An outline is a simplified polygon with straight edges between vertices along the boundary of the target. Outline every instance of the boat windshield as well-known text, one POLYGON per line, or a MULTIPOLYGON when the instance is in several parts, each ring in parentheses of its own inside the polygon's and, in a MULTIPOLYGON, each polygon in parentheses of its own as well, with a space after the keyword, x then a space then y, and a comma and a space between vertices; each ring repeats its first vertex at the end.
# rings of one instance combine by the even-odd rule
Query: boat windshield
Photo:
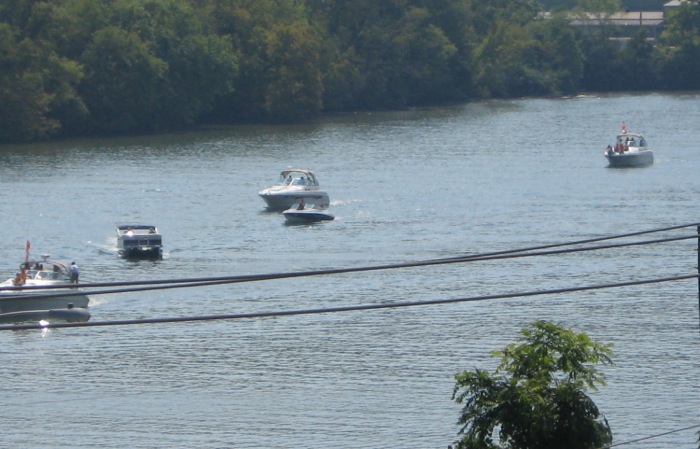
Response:
POLYGON ((56 280, 60 279, 60 273, 56 272, 43 271, 39 271, 38 273, 37 271, 35 278, 37 279, 52 280, 56 280))
POLYGON ((616 145, 639 147, 646 147, 647 143, 643 136, 636 134, 621 134, 617 136, 616 145))
POLYGON ((280 186, 301 185, 307 185, 318 186, 318 182, 315 177, 313 173, 305 171, 297 171, 291 170, 291 171, 283 171, 277 181, 276 185, 280 186))

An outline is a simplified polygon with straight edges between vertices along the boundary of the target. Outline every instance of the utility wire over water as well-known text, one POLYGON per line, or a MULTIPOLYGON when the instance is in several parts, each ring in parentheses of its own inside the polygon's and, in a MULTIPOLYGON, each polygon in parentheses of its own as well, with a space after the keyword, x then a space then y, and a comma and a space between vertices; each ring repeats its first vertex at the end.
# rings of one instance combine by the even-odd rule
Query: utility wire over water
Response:
POLYGON ((474 297, 430 300, 410 302, 400 302, 388 304, 379 304, 313 309, 233 314, 163 318, 141 319, 70 323, 38 324, 6 326, 0 326, 0 331, 9 330, 41 329, 48 328, 89 327, 97 327, 127 325, 167 323, 242 319, 320 314, 382 309, 399 308, 457 303, 503 299, 556 294, 639 285, 695 279, 700 277, 698 274, 608 284, 587 286, 571 288, 513 293, 474 297))
MULTIPOLYGON (((502 251, 420 261, 383 265, 283 273, 277 273, 216 277, 125 282, 82 284, 94 288, 129 286, 140 286, 122 289, 82 290, 85 295, 96 295, 179 288, 186 288, 289 278, 395 269, 502 259, 518 258, 601 250, 625 247, 658 244, 700 238, 700 233, 677 237, 595 246, 542 251, 547 249, 578 245, 693 227, 698 227, 700 223, 693 223, 624 234, 502 251)), ((700 274, 686 274, 675 276, 565 288, 457 298, 397 302, 388 304, 378 304, 312 309, 265 312, 158 318, 71 323, 28 324, 0 326, 0 331, 8 330, 79 327, 90 327, 223 320, 318 314, 433 305, 492 300, 547 295, 668 282, 673 282, 699 278, 700 274)), ((35 295, 50 297, 70 296, 74 293, 59 293, 48 295, 35 295)), ((11 287, 3 290, 18 290, 22 288, 11 287)), ((64 288, 75 288, 70 285, 64 288)))

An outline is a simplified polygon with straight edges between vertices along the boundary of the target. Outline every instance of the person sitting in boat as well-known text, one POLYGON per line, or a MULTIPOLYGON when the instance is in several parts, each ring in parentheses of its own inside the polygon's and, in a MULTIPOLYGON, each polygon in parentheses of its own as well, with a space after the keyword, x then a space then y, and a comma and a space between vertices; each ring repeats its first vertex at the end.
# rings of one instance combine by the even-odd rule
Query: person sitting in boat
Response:
POLYGON ((26 284, 27 274, 26 268, 22 267, 20 273, 19 272, 13 282, 14 285, 19 286, 26 284))
POLYGON ((305 201, 302 199, 299 204, 297 208, 297 210, 304 210, 305 206, 305 201))
POLYGON ((606 149, 606 153, 607 155, 611 155, 615 152, 614 151, 611 145, 608 145, 606 149))

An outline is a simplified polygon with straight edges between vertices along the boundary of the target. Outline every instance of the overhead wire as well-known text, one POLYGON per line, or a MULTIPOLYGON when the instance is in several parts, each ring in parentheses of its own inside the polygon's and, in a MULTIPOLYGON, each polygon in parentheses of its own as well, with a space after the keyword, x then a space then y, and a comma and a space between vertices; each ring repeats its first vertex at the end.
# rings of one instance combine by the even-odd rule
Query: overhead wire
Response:
MULTIPOLYGON (((609 236, 599 237, 568 242, 534 246, 516 249, 473 254, 447 258, 379 265, 292 272, 161 280, 80 284, 80 294, 92 296, 96 295, 197 287, 268 280, 383 270, 460 263, 541 256, 664 243, 700 238, 700 234, 696 234, 658 239, 574 248, 552 249, 568 246, 579 245, 685 228, 700 225, 700 223, 693 223, 609 236), (128 286, 130 288, 118 288, 99 290, 95 288, 128 286), (93 290, 83 288, 86 285, 93 290)), ((336 308, 242 314, 232 314, 192 317, 161 318, 78 323, 50 323, 48 327, 82 327, 215 320, 277 316, 364 310, 473 301, 479 301, 581 291, 606 288, 674 281, 697 278, 697 274, 654 279, 650 279, 571 288, 464 298, 442 299, 423 301, 341 307, 336 308)), ((44 328, 48 325, 34 324, 0 326, 0 330, 11 330, 44 328)), ((74 291, 62 293, 42 294, 32 294, 33 298, 54 297, 67 297, 75 295, 74 291)), ((39 290, 42 288, 26 288, 9 287, 5 291, 24 290, 39 290)), ((18 295, 2 295, 6 298, 14 298, 18 295)), ((71 289, 77 288, 75 284, 64 287, 71 289)))
POLYGON ((400 308, 493 300, 567 293, 581 291, 595 290, 676 281, 700 278, 700 274, 692 274, 660 278, 612 283, 571 288, 565 288, 514 293, 496 294, 474 297, 441 299, 374 304, 333 307, 317 309, 309 309, 228 314, 197 316, 103 321, 79 322, 73 323, 21 324, 0 326, 0 331, 9 330, 17 330, 55 328, 99 327, 150 324, 243 319, 336 313, 369 310, 400 308))
POLYGON ((700 428, 700 424, 694 425, 665 432, 649 436, 627 441, 609 445, 602 448, 603 449, 607 449, 611 448, 639 442, 657 438, 659 437, 668 435, 694 429, 695 428, 700 428))
MULTIPOLYGON (((656 230, 624 234, 620 236, 603 237, 572 242, 555 244, 454 257, 380 265, 301 271, 228 276, 122 282, 84 283, 80 286, 94 289, 99 288, 127 286, 131 288, 104 290, 81 290, 81 294, 89 295, 110 294, 181 288, 186 288, 291 278, 385 270, 481 261, 508 259, 592 251, 625 247, 657 244, 699 238, 700 234, 642 241, 578 248, 573 248, 545 251, 535 251, 535 250, 568 246, 631 236, 660 231, 656 230)), ((75 289, 76 285, 64 286, 12 287, 0 288, 0 291, 23 291, 61 288, 66 289, 75 289)), ((36 294, 34 298, 55 297, 70 297, 75 293, 69 293, 36 294)), ((665 228, 663 229, 675 229, 679 227, 665 228)))
MULTIPOLYGON (((160 289, 205 286, 299 277, 347 273, 457 263, 550 255, 663 243, 699 238, 700 234, 610 245, 543 251, 549 249, 597 242, 685 228, 700 225, 700 223, 694 223, 650 230, 562 243, 454 257, 402 263, 371 266, 284 273, 275 273, 219 277, 104 283, 89 283, 90 288, 140 285, 143 287, 83 292, 90 295, 160 289)), ((35 324, 0 326, 0 331, 7 330, 58 328, 96 327, 164 323, 243 319, 336 313, 356 311, 413 307, 527 297, 659 283, 686 280, 700 278, 700 274, 694 274, 578 287, 470 297, 398 302, 394 303, 333 307, 327 308, 197 316, 106 321, 98 322, 35 324)), ((607 449, 648 440, 700 427, 700 424, 610 445, 602 449, 607 449)), ((69 296, 75 293, 69 293, 48 296, 69 296)))

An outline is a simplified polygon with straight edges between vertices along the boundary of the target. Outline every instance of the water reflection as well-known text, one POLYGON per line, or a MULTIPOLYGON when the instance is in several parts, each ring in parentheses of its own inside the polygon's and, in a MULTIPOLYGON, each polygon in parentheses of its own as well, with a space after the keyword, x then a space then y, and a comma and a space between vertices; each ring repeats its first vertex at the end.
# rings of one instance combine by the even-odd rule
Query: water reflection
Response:
MULTIPOLYGON (((176 134, 0 147, 0 205, 6 216, 0 250, 13 268, 27 241, 60 259, 78 260, 82 279, 120 281, 280 272, 393 263, 502 250, 695 222, 700 154, 687 150, 700 116, 698 95, 684 95, 500 101, 432 109, 333 116, 313 124, 283 127, 247 126, 176 134), (257 193, 287 165, 313 167, 329 192, 336 221, 313 226, 287 227, 281 214, 267 212, 257 193), (659 159, 645 170, 608 170, 602 151, 623 118, 652 139, 659 159), (112 253, 116 223, 154 223, 162 232, 167 256, 160 262, 130 263, 112 253)), ((2 333, 3 360, 0 376, 11 381, 5 391, 4 444, 12 447, 159 447, 167 445, 206 447, 394 447, 411 448, 444 447, 456 437, 457 408, 450 399, 455 372, 475 367, 494 368, 490 352, 516 339, 520 328, 540 318, 562 322, 614 346, 616 367, 607 369, 608 385, 594 396, 620 442, 693 424, 700 404, 689 372, 697 372, 697 284, 689 282, 656 286, 409 309, 199 323, 2 333)), ((621 251, 334 276, 98 297, 90 304, 93 321, 289 310, 483 295, 620 281, 632 276, 674 275, 696 269, 695 245, 684 241, 662 251, 632 247, 621 251)), ((688 431, 638 445, 668 449, 693 445, 694 435, 688 431)))

